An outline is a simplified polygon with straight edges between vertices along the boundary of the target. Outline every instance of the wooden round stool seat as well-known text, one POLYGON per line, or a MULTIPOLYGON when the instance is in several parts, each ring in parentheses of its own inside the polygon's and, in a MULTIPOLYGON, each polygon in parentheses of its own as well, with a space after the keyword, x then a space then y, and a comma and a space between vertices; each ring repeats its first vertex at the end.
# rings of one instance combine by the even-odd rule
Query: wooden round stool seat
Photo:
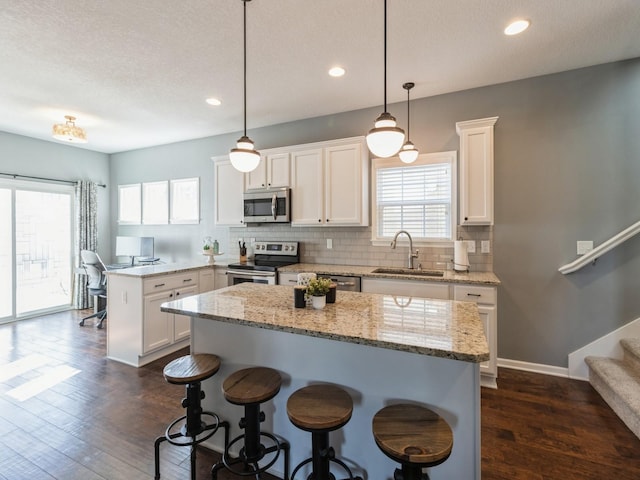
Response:
POLYGON ((385 407, 376 413, 373 419, 372 429, 375 440, 379 448, 390 458, 400 463, 427 467, 437 465, 445 461, 450 455, 453 444, 453 435, 449 424, 436 413, 427 408, 409 404, 399 404, 385 407))
POLYGON ((331 431, 342 427, 350 420, 353 409, 353 402, 351 396, 344 390, 334 385, 311 385, 298 390, 291 395, 287 402, 287 413, 290 420, 296 427, 308 431, 331 431))
POLYGON ((174 384, 188 384, 204 380, 212 376, 219 370, 221 363, 218 356, 211 354, 194 354, 177 358, 164 367, 163 374, 167 382, 174 384))
POLYGON ((223 394, 228 402, 238 405, 258 404, 269 400, 277 395, 281 387, 282 379, 278 371, 270 368, 262 367, 252 367, 236 371, 225 379, 222 386, 223 394))

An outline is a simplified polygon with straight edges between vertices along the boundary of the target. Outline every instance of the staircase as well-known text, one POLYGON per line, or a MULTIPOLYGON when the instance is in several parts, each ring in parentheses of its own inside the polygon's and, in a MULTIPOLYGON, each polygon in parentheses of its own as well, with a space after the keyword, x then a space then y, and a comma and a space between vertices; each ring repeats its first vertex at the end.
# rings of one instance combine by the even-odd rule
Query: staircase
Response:
POLYGON ((589 382, 636 436, 640 439, 640 338, 626 338, 619 341, 624 353, 623 360, 605 357, 587 356, 585 360, 589 368, 589 382))

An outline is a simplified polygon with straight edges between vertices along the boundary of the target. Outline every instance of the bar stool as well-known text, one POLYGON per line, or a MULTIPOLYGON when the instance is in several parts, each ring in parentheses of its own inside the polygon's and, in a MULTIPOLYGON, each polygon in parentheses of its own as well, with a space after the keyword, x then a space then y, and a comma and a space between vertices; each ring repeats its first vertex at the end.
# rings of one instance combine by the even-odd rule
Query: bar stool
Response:
POLYGON ((330 461, 340 465, 348 475, 349 480, 362 479, 354 476, 348 466, 342 460, 335 458, 334 448, 329 445, 329 432, 336 430, 344 426, 351 419, 353 408, 353 400, 345 390, 333 385, 311 385, 300 389, 290 396, 287 403, 287 413, 290 420, 295 426, 312 434, 312 456, 296 466, 290 479, 293 480, 300 469, 308 463, 312 463, 312 472, 306 479, 321 480, 332 480, 336 478, 330 471, 330 461))
POLYGON ((221 426, 225 431, 225 448, 229 440, 229 423, 221 420, 215 413, 203 411, 201 405, 201 400, 205 398, 205 394, 201 389, 201 381, 213 376, 220 369, 220 359, 216 355, 208 354, 194 354, 177 358, 164 367, 163 374, 168 383, 182 385, 186 385, 186 397, 182 401, 182 407, 186 409, 186 414, 172 422, 167 428, 164 435, 159 437, 155 441, 155 480, 160 479, 159 449, 162 442, 166 441, 175 446, 191 446, 190 463, 192 480, 196 480, 196 446, 214 435, 221 426), (202 422, 202 416, 210 418, 211 423, 202 422), (182 425, 179 430, 175 430, 178 425, 182 425))
POLYGON ((270 433, 261 431, 260 425, 265 419, 264 412, 260 411, 260 405, 276 396, 281 387, 282 379, 278 371, 264 367, 253 367, 240 370, 235 372, 225 379, 222 386, 224 397, 230 403, 244 407, 244 417, 239 421, 239 426, 245 432, 232 440, 226 447, 221 460, 214 465, 211 471, 212 479, 216 480, 218 471, 224 468, 234 474, 241 476, 253 476, 257 478, 274 464, 280 456, 280 452, 284 450, 284 479, 289 480, 289 443, 270 433), (232 458, 229 451, 233 445, 240 441, 243 445, 237 458, 232 458), (262 437, 270 439, 271 444, 268 448, 261 443, 262 437), (258 463, 270 456, 262 466, 258 463))
POLYGON ((444 462, 450 455, 453 444, 453 435, 449 424, 436 413, 425 407, 408 404, 398 404, 385 407, 375 414, 372 424, 373 435, 378 446, 389 458, 401 464, 401 469, 395 469, 394 480, 429 480, 428 474, 422 472, 422 468, 435 466, 444 462))

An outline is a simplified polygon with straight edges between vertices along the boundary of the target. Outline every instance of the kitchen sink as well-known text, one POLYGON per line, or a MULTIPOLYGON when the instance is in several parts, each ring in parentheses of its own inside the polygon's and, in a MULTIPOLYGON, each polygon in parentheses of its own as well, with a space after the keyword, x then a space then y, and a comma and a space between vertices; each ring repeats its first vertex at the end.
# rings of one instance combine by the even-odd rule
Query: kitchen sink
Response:
POLYGON ((411 269, 405 268, 391 268, 385 267, 383 268, 378 268, 372 271, 372 273, 388 274, 401 275, 418 276, 437 277, 444 277, 444 271, 434 270, 411 269))

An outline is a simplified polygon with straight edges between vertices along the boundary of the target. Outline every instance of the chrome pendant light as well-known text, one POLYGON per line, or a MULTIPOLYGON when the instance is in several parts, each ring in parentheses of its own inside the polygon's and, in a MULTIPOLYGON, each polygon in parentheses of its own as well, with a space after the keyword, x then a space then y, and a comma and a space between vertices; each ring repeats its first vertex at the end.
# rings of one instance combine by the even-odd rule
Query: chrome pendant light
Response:
POLYGON ((419 153, 418 151, 410 140, 410 110, 409 91, 416 85, 412 82, 408 82, 403 84, 403 88, 407 90, 407 140, 400 151, 399 156, 402 162, 406 163, 410 163, 414 162, 417 158, 419 153))
POLYGON ((243 3, 243 15, 244 21, 243 25, 244 37, 244 125, 244 133, 242 137, 238 139, 236 148, 231 149, 229 157, 233 167, 241 172, 250 172, 256 169, 260 161, 260 153, 254 149, 254 143, 247 135, 247 113, 246 115, 247 107, 247 90, 246 86, 247 82, 247 77, 246 32, 246 3, 252 0, 241 0, 243 3))
POLYGON ((403 130, 396 125, 396 119, 387 112, 387 0, 384 0, 384 111, 375 121, 374 128, 370 130, 366 137, 368 147, 372 154, 378 157, 385 158, 393 156, 399 151, 403 144, 405 136, 403 130))

